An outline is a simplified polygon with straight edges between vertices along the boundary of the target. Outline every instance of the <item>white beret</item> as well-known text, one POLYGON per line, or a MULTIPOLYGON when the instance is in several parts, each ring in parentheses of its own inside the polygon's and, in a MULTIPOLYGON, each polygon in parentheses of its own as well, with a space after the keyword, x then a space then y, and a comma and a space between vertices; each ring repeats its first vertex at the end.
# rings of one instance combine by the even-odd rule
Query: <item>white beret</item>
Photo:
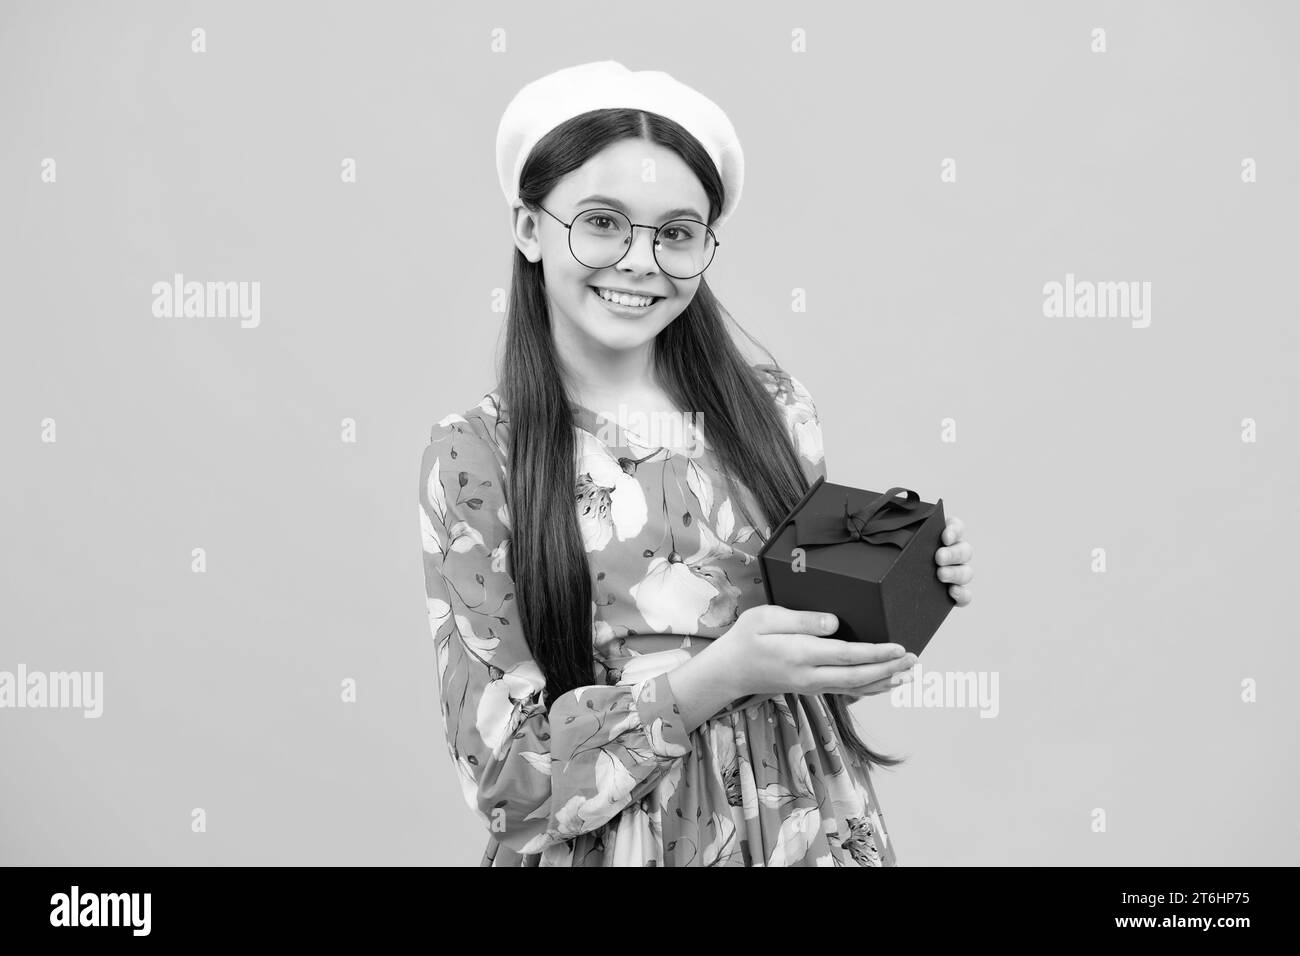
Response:
POLYGON ((526 84, 507 105, 499 126, 496 145, 497 168, 501 188, 511 209, 518 201, 519 176, 530 151, 543 136, 568 119, 591 110, 610 108, 635 108, 657 113, 680 124, 698 140, 716 165, 724 185, 725 203, 713 227, 718 227, 732 214, 740 199, 743 182, 743 152, 732 123, 722 109, 706 96, 661 71, 631 71, 617 61, 605 60, 561 69, 526 84))

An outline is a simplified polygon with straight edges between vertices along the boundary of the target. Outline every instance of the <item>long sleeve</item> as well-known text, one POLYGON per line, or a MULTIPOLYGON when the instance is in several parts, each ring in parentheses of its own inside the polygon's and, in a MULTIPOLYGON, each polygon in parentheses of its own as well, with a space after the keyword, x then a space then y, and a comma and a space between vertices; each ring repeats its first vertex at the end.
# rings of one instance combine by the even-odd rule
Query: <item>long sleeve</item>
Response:
POLYGON ((510 517, 504 498, 505 474, 491 415, 449 416, 433 428, 421 465, 419 491, 424 569, 430 625, 436 648, 445 739, 467 802, 499 842, 522 854, 531 853, 605 825, 628 805, 642 798, 692 747, 666 673, 631 685, 592 684, 569 691, 546 707, 543 674, 531 655, 520 622, 508 560, 510 517))

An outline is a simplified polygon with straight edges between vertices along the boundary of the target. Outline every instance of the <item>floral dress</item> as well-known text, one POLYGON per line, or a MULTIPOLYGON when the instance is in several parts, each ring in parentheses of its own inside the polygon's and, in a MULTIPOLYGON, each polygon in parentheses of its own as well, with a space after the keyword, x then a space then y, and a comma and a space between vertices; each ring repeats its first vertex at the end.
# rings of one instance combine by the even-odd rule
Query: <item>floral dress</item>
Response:
MULTIPOLYGON (((636 422, 615 422, 579 404, 571 405, 577 440, 576 508, 593 583, 593 679, 549 704, 543 698, 545 681, 521 630, 508 558, 511 516, 505 504, 509 415, 496 391, 462 414, 451 414, 434 426, 420 466, 419 497, 427 604, 436 651, 445 739, 467 803, 487 827, 484 866, 895 866, 895 853, 866 768, 842 742, 830 711, 819 697, 791 694, 752 695, 732 702, 687 734, 667 674, 728 630, 742 610, 766 603, 756 556, 771 530, 744 522, 759 509, 747 489, 726 479, 701 427, 684 443, 654 447, 636 422)), ((757 365, 755 372, 778 403, 809 481, 825 473, 819 420, 811 397, 800 382, 776 366, 757 365)))

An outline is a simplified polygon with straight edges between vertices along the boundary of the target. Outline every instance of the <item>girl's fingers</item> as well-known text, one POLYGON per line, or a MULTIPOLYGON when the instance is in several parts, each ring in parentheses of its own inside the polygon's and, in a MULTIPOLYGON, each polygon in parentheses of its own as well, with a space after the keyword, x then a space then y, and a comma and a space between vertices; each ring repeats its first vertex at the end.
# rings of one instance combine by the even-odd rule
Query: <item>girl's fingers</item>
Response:
POLYGON ((947 589, 959 608, 970 604, 973 599, 972 592, 964 586, 954 584, 947 589))
POLYGON ((896 686, 912 682, 914 671, 910 667, 908 670, 899 672, 891 676, 854 689, 849 695, 855 699, 887 692, 896 686))
POLYGON ((974 568, 968 564, 956 565, 939 567, 936 572, 938 579, 947 583, 965 585, 972 582, 974 574, 974 568))
POLYGON ((940 565, 953 565, 969 563, 973 556, 973 548, 970 542, 963 541, 956 544, 938 549, 935 555, 936 563, 940 565))
POLYGON ((888 683, 896 673, 909 671, 916 662, 916 655, 908 653, 893 660, 882 663, 853 666, 823 667, 814 667, 813 679, 819 684, 825 680, 826 692, 854 695, 859 688, 879 683, 888 683))
POLYGON ((958 518, 954 516, 948 516, 945 528, 942 534, 941 539, 945 545, 951 545, 963 540, 964 528, 963 522, 958 518))
POLYGON ((872 643, 842 640, 832 637, 817 637, 791 634, 784 636, 785 640, 794 647, 815 670, 823 671, 820 677, 830 677, 834 669, 841 668, 847 669, 868 665, 877 666, 902 660, 906 652, 900 644, 886 643, 876 644, 872 643))
POLYGON ((813 635, 823 635, 832 634, 838 627, 838 622, 833 615, 816 612, 796 610, 777 605, 764 605, 749 609, 743 614, 752 618, 755 633, 799 633, 813 635), (824 627, 823 622, 830 623, 832 627, 824 627))

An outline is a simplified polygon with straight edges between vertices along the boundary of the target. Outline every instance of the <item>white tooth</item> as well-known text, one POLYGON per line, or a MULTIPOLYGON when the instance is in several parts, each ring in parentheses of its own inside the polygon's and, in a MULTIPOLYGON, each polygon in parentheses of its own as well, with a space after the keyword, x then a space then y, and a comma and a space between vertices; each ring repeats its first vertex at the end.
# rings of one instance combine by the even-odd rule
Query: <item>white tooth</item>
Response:
POLYGON ((617 293, 606 290, 600 290, 600 295, 606 299, 625 306, 634 307, 646 307, 652 302, 652 298, 648 297, 635 297, 620 293, 617 293))

